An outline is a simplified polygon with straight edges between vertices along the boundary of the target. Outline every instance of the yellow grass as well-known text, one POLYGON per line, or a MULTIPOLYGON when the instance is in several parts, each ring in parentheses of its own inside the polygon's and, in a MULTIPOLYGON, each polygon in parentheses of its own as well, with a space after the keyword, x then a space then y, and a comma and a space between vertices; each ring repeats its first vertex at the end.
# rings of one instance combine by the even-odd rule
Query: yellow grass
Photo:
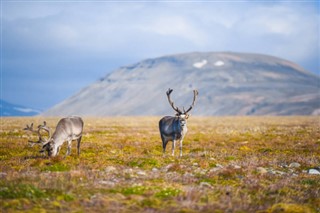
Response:
POLYGON ((131 117, 85 118, 84 135, 82 139, 80 158, 76 154, 76 143, 74 142, 71 155, 65 158, 66 146, 64 146, 58 157, 49 159, 38 153, 40 146, 28 147, 28 138, 36 139, 21 129, 33 122, 35 126, 46 120, 48 125, 53 129, 60 118, 25 117, 27 118, 1 118, 0 161, 0 204, 2 212, 165 212, 320 212, 320 175, 307 174, 308 169, 320 167, 320 144, 319 117, 190 117, 188 125, 188 132, 183 145, 183 157, 179 158, 177 148, 175 157, 171 157, 171 142, 167 147, 167 154, 163 157, 158 125, 159 117, 131 117), (300 163, 297 167, 290 167, 290 163, 300 163))

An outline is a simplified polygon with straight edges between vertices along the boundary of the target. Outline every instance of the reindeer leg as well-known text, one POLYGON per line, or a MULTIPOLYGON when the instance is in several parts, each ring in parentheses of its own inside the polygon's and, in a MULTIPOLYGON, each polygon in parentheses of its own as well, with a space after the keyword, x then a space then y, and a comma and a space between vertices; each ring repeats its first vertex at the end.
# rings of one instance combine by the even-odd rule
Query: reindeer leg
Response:
POLYGON ((163 135, 161 135, 162 143, 163 153, 163 157, 165 155, 166 147, 168 141, 167 141, 163 135))
POLYGON ((174 152, 176 141, 176 139, 173 139, 172 144, 172 156, 174 156, 174 152))
POLYGON ((80 144, 82 136, 80 136, 77 140, 77 151, 79 157, 80 154, 80 144))
POLYGON ((68 146, 66 156, 70 155, 71 152, 72 140, 68 140, 68 146))
POLYGON ((181 138, 180 141, 180 148, 179 146, 180 150, 180 157, 182 157, 182 150, 183 138, 181 138))

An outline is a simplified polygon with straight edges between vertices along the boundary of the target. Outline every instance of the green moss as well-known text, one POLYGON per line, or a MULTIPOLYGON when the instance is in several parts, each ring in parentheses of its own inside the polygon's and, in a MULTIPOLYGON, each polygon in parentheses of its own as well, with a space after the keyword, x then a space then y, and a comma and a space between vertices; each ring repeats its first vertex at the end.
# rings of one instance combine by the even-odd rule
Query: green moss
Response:
POLYGON ((160 191, 155 194, 155 197, 163 199, 166 198, 168 198, 176 196, 180 194, 181 190, 173 188, 164 188, 164 189, 160 191))
POLYGON ((140 206, 145 207, 153 208, 157 208, 161 206, 161 200, 160 200, 156 198, 151 197, 149 198, 144 199, 140 202, 140 206))
POLYGON ((144 193, 147 189, 146 187, 142 186, 134 186, 132 187, 124 188, 120 190, 121 193, 125 195, 140 195, 144 194, 144 193))
POLYGON ((62 200, 68 202, 75 200, 75 196, 73 194, 67 193, 63 193, 57 196, 57 200, 60 201, 62 200))
POLYGON ((272 149, 268 148, 262 148, 258 150, 259 152, 264 153, 268 153, 272 152, 272 149))
POLYGON ((3 182, 2 181, 0 188, 0 198, 5 199, 27 198, 32 199, 39 198, 43 198, 47 197, 47 196, 46 192, 30 184, 6 184, 3 182))
POLYGON ((320 187, 320 179, 316 180, 312 179, 303 179, 305 180, 301 180, 301 183, 305 185, 310 185, 314 186, 319 185, 320 187))
POLYGON ((63 163, 58 163, 48 166, 42 168, 41 171, 45 171, 58 172, 70 171, 70 166, 63 163))
POLYGON ((8 200, 8 199, 0 201, 0 204, 2 212, 19 212, 36 213, 43 213, 47 212, 45 209, 38 206, 31 206, 36 202, 32 201, 31 201, 25 198, 21 198, 17 199, 12 199, 8 200))
POLYGON ((268 212, 271 213, 312 213, 313 211, 308 207, 304 205, 295 204, 279 203, 274 205, 269 210, 268 212))
POLYGON ((168 172, 171 172, 184 173, 185 171, 179 163, 174 163, 173 165, 172 163, 168 169, 168 172))
POLYGON ((107 158, 106 160, 110 162, 111 165, 115 165, 116 164, 121 165, 125 164, 124 160, 118 157, 116 158, 107 158))
POLYGON ((236 160, 236 157, 234 156, 227 156, 226 155, 225 160, 229 161, 236 160))
POLYGON ((193 148, 195 149, 191 149, 190 152, 191 153, 201 152, 205 149, 203 148, 193 148))
POLYGON ((127 163, 128 166, 133 167, 146 168, 144 169, 158 167, 160 166, 160 162, 156 159, 150 158, 136 158, 138 159, 134 159, 127 163))
POLYGON ((199 183, 204 182, 208 183, 212 185, 216 184, 217 182, 217 180, 213 178, 204 178, 200 180, 199 183))

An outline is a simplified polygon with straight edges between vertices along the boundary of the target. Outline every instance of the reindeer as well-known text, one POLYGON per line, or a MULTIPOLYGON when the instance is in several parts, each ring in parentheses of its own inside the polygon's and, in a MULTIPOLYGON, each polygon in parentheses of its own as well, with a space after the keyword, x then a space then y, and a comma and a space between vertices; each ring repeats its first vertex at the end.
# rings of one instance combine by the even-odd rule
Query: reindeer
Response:
POLYGON ((181 111, 178 107, 174 106, 174 102, 172 100, 171 102, 170 94, 171 94, 173 90, 169 88, 167 92, 166 92, 169 103, 174 110, 176 111, 176 115, 174 116, 166 116, 162 118, 159 122, 159 128, 162 141, 163 153, 164 154, 165 154, 166 146, 169 141, 172 141, 172 156, 174 156, 174 152, 176 141, 179 140, 180 142, 180 157, 182 157, 182 146, 183 140, 187 132, 187 119, 189 118, 190 114, 188 114, 194 106, 196 98, 198 94, 198 90, 193 90, 194 95, 192 104, 190 106, 186 111, 183 107, 183 111, 181 111))
POLYGON ((44 122, 44 125, 39 125, 37 131, 33 130, 33 123, 24 130, 29 130, 38 134, 40 140, 33 142, 35 141, 28 141, 33 144, 37 143, 42 143, 42 148, 41 152, 47 151, 49 157, 55 157, 59 152, 61 147, 66 140, 68 143, 68 147, 66 155, 70 155, 71 151, 71 145, 73 140, 77 140, 77 152, 80 156, 80 144, 82 136, 83 126, 83 121, 80 117, 72 116, 71 117, 63 118, 59 121, 56 127, 55 131, 51 137, 51 130, 46 126, 46 122, 44 122), (41 129, 47 131, 49 135, 47 140, 43 139, 40 133, 41 129))

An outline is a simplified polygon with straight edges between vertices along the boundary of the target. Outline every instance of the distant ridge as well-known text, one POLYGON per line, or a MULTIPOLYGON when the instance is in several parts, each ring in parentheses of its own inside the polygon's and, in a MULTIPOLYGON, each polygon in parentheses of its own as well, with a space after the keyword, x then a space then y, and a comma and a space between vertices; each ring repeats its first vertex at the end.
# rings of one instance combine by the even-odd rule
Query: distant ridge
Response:
POLYGON ((191 102, 193 89, 199 89, 199 97, 192 113, 197 115, 307 115, 320 114, 320 97, 319 88, 320 78, 305 70, 295 63, 276 57, 258 54, 225 52, 196 52, 190 53, 171 55, 151 59, 147 59, 131 65, 121 67, 107 75, 99 81, 84 88, 76 94, 60 103, 43 113, 48 116, 76 114, 80 115, 101 116, 136 115, 159 115, 174 114, 167 101, 165 93, 168 88, 173 88, 172 98, 178 106, 189 106, 191 102))
POLYGON ((38 114, 42 112, 41 111, 28 107, 23 106, 10 103, 0 99, 0 116, 4 117, 5 116, 33 116, 38 114))

